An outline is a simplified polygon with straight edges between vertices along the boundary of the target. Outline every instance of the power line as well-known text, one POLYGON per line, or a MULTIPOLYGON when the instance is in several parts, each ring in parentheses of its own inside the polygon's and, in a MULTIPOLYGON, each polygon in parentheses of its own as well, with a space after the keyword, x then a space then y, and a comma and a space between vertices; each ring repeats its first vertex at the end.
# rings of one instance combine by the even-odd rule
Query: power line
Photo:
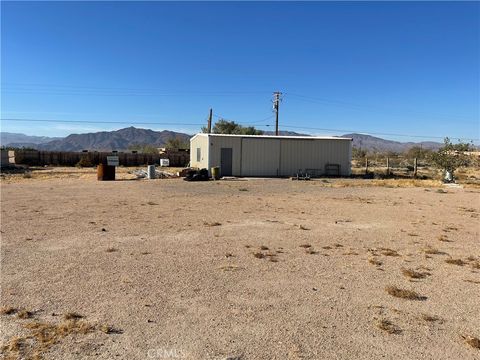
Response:
MULTIPOLYGON (((0 121, 25 122, 40 122, 63 123, 107 124, 151 125, 174 126, 203 126, 203 123, 189 123, 165 122, 117 121, 107 121, 69 120, 47 119, 41 119, 9 118, 2 118, 0 121)), ((435 139, 444 139, 444 136, 437 136, 419 135, 395 133, 372 132, 368 131, 355 130, 312 127, 290 125, 286 124, 281 126, 287 128, 332 132, 349 133, 356 133, 372 135, 385 136, 407 137, 412 138, 435 139)), ((450 136, 450 138, 462 140, 475 141, 480 140, 479 138, 469 138, 450 136)), ((263 125, 255 125, 258 127, 270 127, 275 125, 273 124, 267 124, 263 125)), ((255 123, 240 123, 244 126, 250 126, 255 123)), ((213 114, 219 118, 224 118, 217 114, 213 114)), ((267 118, 262 120, 263 121, 267 120, 267 118)))
MULTIPOLYGON (((293 93, 284 93, 290 97, 297 98, 296 100, 306 101, 306 102, 322 104, 332 104, 341 107, 350 109, 364 111, 362 110, 373 112, 380 114, 392 114, 392 110, 374 106, 371 106, 336 100, 302 95, 293 93)), ((454 121, 459 119, 451 119, 454 118, 461 118, 466 119, 471 117, 463 115, 457 115, 447 116, 439 114, 429 114, 416 111, 404 108, 402 112, 412 114, 419 116, 423 116, 431 118, 441 118, 446 120, 450 120, 454 121)), ((393 112, 398 114, 401 112, 393 110, 393 112)))
POLYGON ((65 123, 77 123, 100 124, 128 124, 133 125, 137 124, 146 125, 173 125, 196 126, 200 126, 205 124, 199 123, 188 123, 166 122, 150 122, 134 121, 136 122, 130 121, 100 121, 78 120, 68 120, 46 119, 31 119, 9 118, 2 118, 0 121, 28 122, 42 122, 65 123))

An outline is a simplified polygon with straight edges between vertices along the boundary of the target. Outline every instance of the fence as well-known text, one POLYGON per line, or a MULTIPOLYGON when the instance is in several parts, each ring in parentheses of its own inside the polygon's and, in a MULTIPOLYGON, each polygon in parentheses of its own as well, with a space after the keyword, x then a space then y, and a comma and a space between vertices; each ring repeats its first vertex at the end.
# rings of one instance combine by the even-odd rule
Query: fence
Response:
MULTIPOLYGON (((64 166, 74 166, 82 159, 88 160, 93 165, 97 165, 101 163, 106 163, 106 156, 113 155, 111 152, 74 152, 52 151, 18 150, 15 150, 15 163, 33 166, 43 166, 47 165, 64 166)), ((174 151, 161 154, 125 153, 120 152, 113 154, 119 157, 119 164, 122 166, 137 166, 159 164, 160 159, 169 159, 170 166, 179 167, 183 167, 187 165, 189 161, 189 153, 185 151, 179 152, 174 151)))
POLYGON ((438 171, 433 163, 428 162, 426 159, 409 158, 401 157, 369 157, 361 159, 354 159, 352 162, 352 173, 356 175, 372 175, 385 176, 408 177, 422 177, 435 175, 438 171))

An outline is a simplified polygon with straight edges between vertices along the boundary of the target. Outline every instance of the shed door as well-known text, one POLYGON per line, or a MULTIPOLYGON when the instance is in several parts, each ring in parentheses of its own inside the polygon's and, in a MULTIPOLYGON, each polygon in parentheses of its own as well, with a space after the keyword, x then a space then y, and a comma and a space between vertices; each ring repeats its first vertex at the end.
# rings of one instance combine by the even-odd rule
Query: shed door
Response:
POLYGON ((221 176, 232 176, 232 148, 221 148, 220 171, 221 176))

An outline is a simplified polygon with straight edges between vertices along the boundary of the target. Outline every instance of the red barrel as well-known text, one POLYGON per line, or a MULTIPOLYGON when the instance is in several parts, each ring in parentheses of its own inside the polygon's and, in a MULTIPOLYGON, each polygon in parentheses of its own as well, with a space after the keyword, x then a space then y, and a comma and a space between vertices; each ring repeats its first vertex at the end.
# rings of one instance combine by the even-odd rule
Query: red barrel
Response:
POLYGON ((115 166, 111 166, 102 164, 97 165, 97 180, 100 181, 114 181, 115 179, 115 166))

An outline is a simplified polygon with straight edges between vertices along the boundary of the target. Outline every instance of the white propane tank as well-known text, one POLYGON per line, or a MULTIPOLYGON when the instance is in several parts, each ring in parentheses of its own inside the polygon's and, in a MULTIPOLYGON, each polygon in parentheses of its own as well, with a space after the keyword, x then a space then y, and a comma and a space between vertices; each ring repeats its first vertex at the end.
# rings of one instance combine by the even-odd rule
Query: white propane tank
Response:
POLYGON ((150 179, 155 179, 156 177, 155 165, 148 165, 147 170, 147 178, 150 179))
POLYGON ((169 159, 167 158, 165 159, 160 159, 160 166, 163 167, 169 167, 169 159))

